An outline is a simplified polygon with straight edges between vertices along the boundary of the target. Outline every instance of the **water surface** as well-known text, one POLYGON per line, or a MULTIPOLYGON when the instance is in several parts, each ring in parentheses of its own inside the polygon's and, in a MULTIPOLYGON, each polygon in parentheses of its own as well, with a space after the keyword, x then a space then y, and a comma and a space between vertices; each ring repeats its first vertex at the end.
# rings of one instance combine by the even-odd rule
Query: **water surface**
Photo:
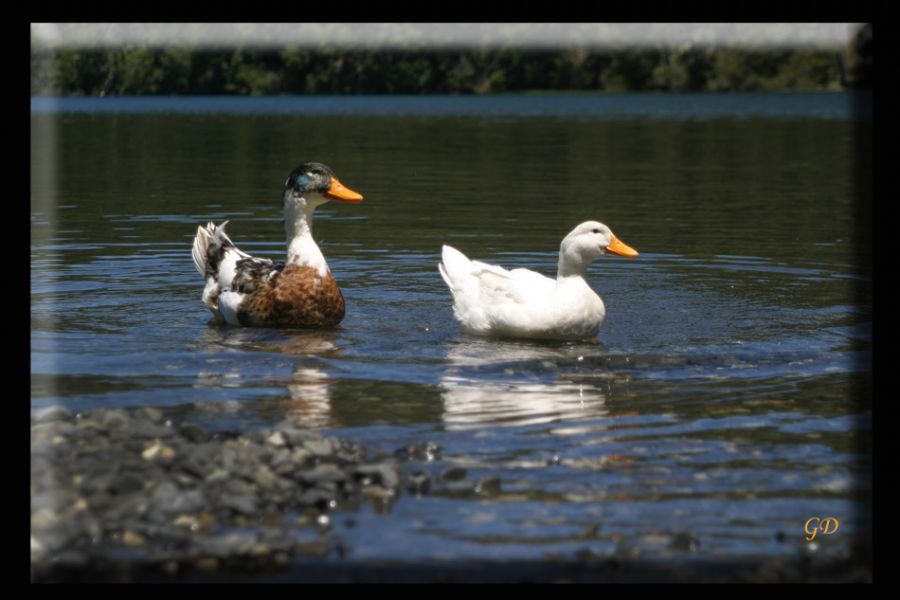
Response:
POLYGON ((255 428, 288 418, 388 453, 406 444, 430 440, 443 449, 437 459, 417 466, 436 476, 449 466, 464 466, 471 478, 500 477, 500 494, 402 496, 388 515, 364 508, 350 528, 337 519, 335 529, 354 558, 543 558, 636 549, 647 556, 745 557, 769 554, 851 556, 853 538, 870 531, 871 276, 866 197, 871 121, 855 118, 859 100, 844 94, 647 96, 574 94, 486 97, 211 99, 32 99, 31 328, 32 407, 60 404, 73 408, 154 406, 214 428, 255 428), (203 283, 191 262, 190 245, 198 223, 227 220, 235 243, 252 255, 284 257, 280 186, 293 167, 306 160, 323 161, 366 200, 358 206, 328 204, 316 213, 315 234, 347 301, 347 318, 335 332, 213 327, 200 299, 203 283), (475 258, 553 274, 560 240, 576 223, 599 219, 642 254, 635 260, 601 256, 589 269, 588 281, 605 300, 608 316, 595 343, 545 343, 485 340, 462 335, 452 316, 450 296, 435 268, 444 242, 475 258), (808 544, 802 528, 809 516, 839 517, 840 533, 808 544), (672 544, 677 533, 690 533, 696 544, 672 544))

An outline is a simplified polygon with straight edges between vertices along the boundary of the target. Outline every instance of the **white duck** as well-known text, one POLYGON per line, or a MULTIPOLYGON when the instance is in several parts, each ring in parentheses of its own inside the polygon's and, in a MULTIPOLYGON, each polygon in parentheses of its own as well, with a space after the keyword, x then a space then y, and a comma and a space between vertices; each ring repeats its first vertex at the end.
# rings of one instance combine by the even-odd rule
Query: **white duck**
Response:
POLYGON ((312 217, 317 207, 331 200, 355 204, 362 201, 363 196, 343 186, 329 167, 321 163, 311 162, 300 165, 289 174, 283 189, 283 204, 288 247, 286 262, 275 262, 269 259, 252 257, 239 249, 225 233, 225 223, 217 226, 212 223, 199 227, 193 243, 192 254, 196 268, 207 280, 202 299, 218 322, 248 326, 307 328, 335 327, 343 318, 346 310, 343 296, 312 234, 312 217))
POLYGON ((444 245, 439 270, 454 297, 454 314, 466 333, 488 336, 564 340, 581 340, 595 337, 605 318, 605 308, 602 300, 589 286, 583 277, 592 259, 608 252, 627 257, 638 257, 638 252, 620 241, 605 224, 594 221, 587 221, 579 225, 566 236, 561 243, 557 277, 553 279, 524 268, 510 270, 470 259, 454 248, 444 245))

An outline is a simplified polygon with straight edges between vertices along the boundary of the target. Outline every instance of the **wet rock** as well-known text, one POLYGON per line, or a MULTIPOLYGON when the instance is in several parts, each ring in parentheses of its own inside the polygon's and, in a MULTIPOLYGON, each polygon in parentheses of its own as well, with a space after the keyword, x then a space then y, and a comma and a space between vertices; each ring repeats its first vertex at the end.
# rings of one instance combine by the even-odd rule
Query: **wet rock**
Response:
POLYGON ((395 492, 391 489, 387 489, 377 485, 366 485, 361 490, 362 494, 370 501, 375 511, 381 514, 389 512, 396 498, 395 492))
POLYGON ((276 483, 277 477, 266 465, 260 465, 253 471, 253 479, 262 489, 267 490, 274 488, 276 483))
POLYGON ((312 453, 303 448, 294 448, 288 451, 286 448, 277 450, 272 456, 270 464, 272 471, 276 474, 282 476, 287 476, 293 473, 297 470, 305 467, 312 462, 313 457, 312 453))
POLYGON ((152 423, 163 423, 165 419, 164 413, 160 410, 152 407, 142 407, 137 409, 134 416, 142 421, 148 421, 152 423))
POLYGON ((700 545, 699 539, 694 535, 688 532, 681 532, 674 535, 669 544, 669 548, 675 550, 682 552, 695 552, 699 549, 700 545))
POLYGON ((319 457, 325 457, 330 455, 333 451, 331 443, 324 439, 311 439, 303 442, 303 448, 309 452, 314 456, 319 457))
POLYGON ((179 491, 174 497, 168 510, 169 513, 194 513, 198 512, 204 508, 206 504, 205 496, 201 490, 195 489, 190 490, 179 491))
POLYGON ((247 532, 230 532, 223 534, 214 536, 204 539, 200 545, 200 550, 206 555, 219 558, 229 558, 248 554, 250 550, 255 542, 255 535, 247 532))
POLYGON ((126 494, 143 490, 144 484, 143 479, 130 472, 126 472, 116 476, 112 483, 111 488, 112 491, 117 494, 126 494))
POLYGON ((141 439, 165 438, 174 434, 174 429, 148 421, 132 421, 127 428, 128 435, 134 438, 141 439))
POLYGON ((285 425, 277 429, 286 443, 293 447, 297 447, 301 446, 308 441, 318 441, 322 439, 320 435, 310 431, 301 429, 289 425, 285 425))
POLYGON ((467 475, 466 469, 459 467, 449 467, 442 472, 440 476, 441 481, 448 482, 463 481, 467 475))
POLYGON ((83 418, 76 422, 72 435, 79 437, 94 437, 102 435, 103 429, 102 425, 94 419, 83 418))
POLYGON ((151 494, 149 501, 151 509, 155 512, 165 513, 169 513, 169 508, 179 494, 179 490, 175 484, 168 481, 164 481, 155 488, 151 494))
POLYGON ((123 428, 127 426, 129 422, 129 417, 123 410, 109 410, 102 413, 99 420, 101 426, 106 429, 123 428))
POLYGON ((230 475, 225 469, 217 468, 212 471, 208 473, 205 479, 205 483, 212 486, 228 481, 230 475))
POLYGON ((295 501, 304 507, 312 507, 323 512, 328 510, 334 500, 334 494, 322 488, 316 487, 307 490, 299 495, 295 501))
POLYGON ((418 471, 409 476, 407 488, 409 492, 417 496, 427 494, 430 489, 431 483, 431 477, 426 472, 418 471))
POLYGON ((287 443, 284 437, 280 431, 276 431, 270 435, 266 439, 266 443, 276 447, 284 447, 287 443))
POLYGON ((335 483, 347 481, 348 476, 344 471, 334 465, 328 464, 321 464, 310 470, 297 472, 296 477, 300 480, 313 485, 324 482, 329 482, 335 483))
POLYGON ((34 529, 49 529, 55 527, 59 523, 62 516, 56 512, 56 511, 44 508, 32 512, 31 517, 31 527, 34 529))
POLYGON ((476 483, 474 489, 475 493, 488 496, 496 495, 500 493, 502 487, 500 478, 496 476, 492 476, 480 480, 476 483))
POLYGON ((175 457, 176 452, 172 447, 162 443, 159 439, 156 439, 145 448, 141 455, 144 460, 151 461, 155 460, 168 461, 175 457))
POLYGON ((80 479, 81 483, 78 487, 78 491, 84 495, 89 495, 101 492, 113 491, 114 475, 101 473, 87 476, 82 476, 80 479))
POLYGON ((178 429, 178 433, 190 442, 199 443, 208 441, 211 436, 208 431, 198 425, 191 423, 182 424, 178 429))
POLYGON ((357 466, 354 470, 354 474, 357 479, 363 486, 374 485, 379 485, 386 488, 393 489, 399 487, 399 478, 395 466, 389 463, 382 463, 380 464, 363 465, 357 466))
POLYGON ((245 515, 251 516, 256 514, 258 510, 257 501, 255 497, 248 494, 225 494, 220 497, 219 502, 220 506, 245 515))
POLYGON ((71 421, 74 417, 73 413, 69 410, 62 406, 56 405, 51 406, 39 409, 32 412, 32 421, 35 423, 44 423, 56 421, 71 421))
POLYGON ((122 533, 121 540, 124 544, 133 547, 142 546, 146 544, 146 540, 143 535, 131 530, 127 530, 122 533))
POLYGON ((251 495, 255 493, 255 487, 252 482, 244 479, 233 477, 229 477, 224 483, 222 487, 222 492, 227 494, 236 495, 251 495))
POLYGON ((394 456, 406 460, 431 461, 440 458, 442 449, 440 446, 432 442, 425 442, 421 443, 416 443, 394 450, 394 456))
POLYGON ((210 473, 210 468, 208 463, 203 463, 194 456, 190 455, 185 457, 179 462, 178 467, 185 473, 196 478, 201 479, 205 478, 210 473))

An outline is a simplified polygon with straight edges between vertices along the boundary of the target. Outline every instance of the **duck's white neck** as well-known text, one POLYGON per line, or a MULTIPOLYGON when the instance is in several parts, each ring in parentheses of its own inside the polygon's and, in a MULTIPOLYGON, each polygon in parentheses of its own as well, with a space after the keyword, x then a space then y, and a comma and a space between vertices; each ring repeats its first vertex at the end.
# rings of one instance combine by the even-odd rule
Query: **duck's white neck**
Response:
POLYGON ((586 260, 581 256, 575 252, 567 252, 561 249, 558 265, 557 279, 559 280, 570 277, 584 277, 591 260, 586 260))
POLYGON ((316 268, 321 277, 328 273, 328 267, 324 256, 315 241, 312 234, 312 220, 314 211, 324 200, 294 196, 290 190, 285 193, 284 205, 285 209, 285 228, 288 246, 287 253, 287 263, 292 265, 309 266, 316 268))

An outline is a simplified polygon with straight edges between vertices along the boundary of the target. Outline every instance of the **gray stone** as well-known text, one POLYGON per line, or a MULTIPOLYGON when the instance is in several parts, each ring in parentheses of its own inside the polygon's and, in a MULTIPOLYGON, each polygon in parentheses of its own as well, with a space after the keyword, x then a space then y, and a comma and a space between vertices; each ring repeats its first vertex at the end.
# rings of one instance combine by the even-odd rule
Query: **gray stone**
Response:
POLYGON ((501 482, 500 477, 492 476, 480 480, 476 483, 474 491, 479 494, 486 495, 495 495, 501 493, 501 482))
POLYGON ((300 446, 309 441, 320 441, 322 436, 314 432, 297 428, 290 425, 278 426, 278 430, 281 434, 284 440, 291 446, 300 446))
POLYGON ((32 411, 32 420, 36 423, 41 423, 57 421, 70 421, 73 419, 73 415, 71 411, 62 406, 54 405, 32 411))
POLYGON ((207 442, 211 436, 206 430, 198 425, 191 423, 185 423, 178 428, 178 432, 186 439, 191 442, 198 443, 207 442))
POLYGON ((300 480, 311 483, 328 482, 332 482, 336 483, 345 481, 349 476, 337 467, 329 464, 321 464, 310 470, 297 472, 297 476, 300 480))
POLYGON ((450 467, 441 472, 440 479, 443 481, 459 481, 464 480, 467 475, 466 469, 459 467, 450 467))
POLYGON ((257 514, 257 501, 255 497, 247 494, 225 494, 220 497, 219 503, 223 507, 245 515, 251 516, 257 514))
POLYGON ((134 415, 142 420, 149 421, 155 423, 161 423, 165 420, 164 414, 161 410, 151 407, 141 407, 135 411, 134 415))
POLYGON ((354 473, 357 479, 363 486, 372 484, 379 485, 386 488, 393 489, 399 487, 399 477, 393 465, 389 463, 383 463, 379 464, 361 465, 354 468, 354 473))
POLYGON ((307 440, 303 442, 303 448, 305 449, 315 456, 322 457, 330 455, 333 451, 331 443, 323 439, 318 440, 307 440))
POLYGON ((430 489, 431 481, 431 477, 426 472, 419 471, 414 473, 409 477, 407 487, 408 491, 418 496, 427 494, 430 489))
POLYGON ((206 505, 206 501, 203 492, 195 489, 177 492, 168 510, 169 514, 174 513, 183 514, 200 512, 206 505))
POLYGON ((109 411, 104 411, 100 418, 100 424, 107 429, 114 429, 123 428, 129 424, 129 416, 123 410, 107 410, 109 411))

